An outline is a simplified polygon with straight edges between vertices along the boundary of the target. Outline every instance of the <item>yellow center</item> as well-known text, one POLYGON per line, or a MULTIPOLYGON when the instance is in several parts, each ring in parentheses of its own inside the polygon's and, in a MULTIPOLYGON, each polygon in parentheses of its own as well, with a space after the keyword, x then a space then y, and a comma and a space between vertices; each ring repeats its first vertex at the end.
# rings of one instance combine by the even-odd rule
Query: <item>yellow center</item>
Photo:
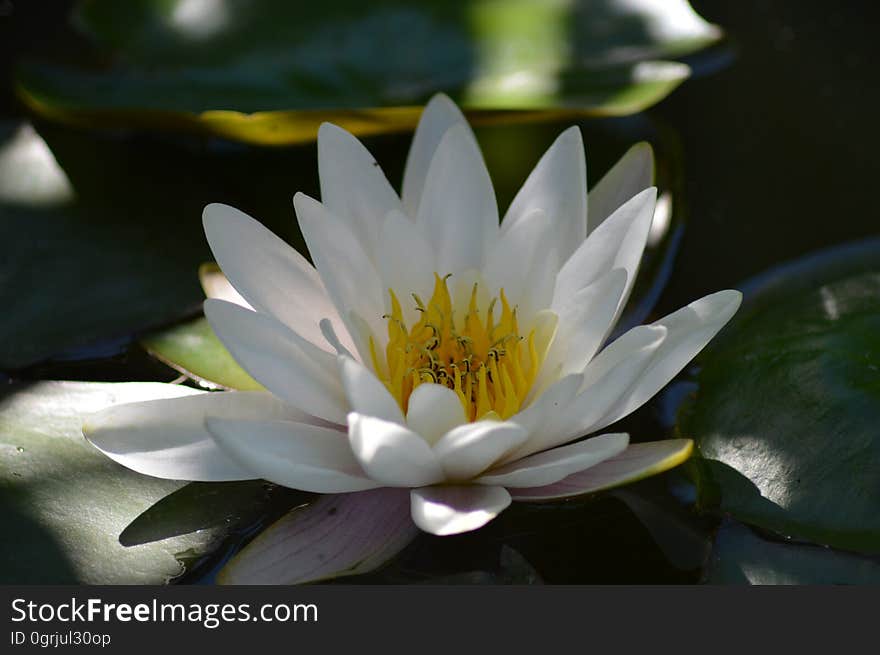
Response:
POLYGON ((520 337, 516 309, 511 309, 502 289, 499 297, 490 301, 483 317, 478 306, 478 287, 474 284, 467 312, 461 321, 455 315, 446 280, 435 273, 434 293, 426 305, 415 293, 413 298, 421 318, 410 328, 405 323, 400 303, 393 290, 389 290, 392 310, 390 315, 385 316, 388 322, 388 342, 383 363, 375 343, 370 337, 370 348, 374 368, 402 409, 406 413, 410 395, 421 383, 432 383, 444 385, 456 392, 469 421, 492 417, 505 419, 518 412, 534 381, 541 364, 542 344, 536 344, 536 330, 532 329, 526 338, 520 337), (500 318, 495 322, 494 311, 499 299, 501 306, 500 318))

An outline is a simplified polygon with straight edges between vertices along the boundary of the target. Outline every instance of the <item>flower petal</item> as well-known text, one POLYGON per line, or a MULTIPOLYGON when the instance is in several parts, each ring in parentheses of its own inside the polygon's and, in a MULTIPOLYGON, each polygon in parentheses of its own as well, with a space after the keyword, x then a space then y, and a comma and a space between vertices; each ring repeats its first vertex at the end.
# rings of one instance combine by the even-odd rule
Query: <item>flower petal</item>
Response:
POLYGON ((439 486, 411 490, 411 507, 412 517, 416 525, 423 530, 432 534, 443 536, 471 531, 482 527, 510 505, 511 499, 507 491, 502 487, 462 486, 439 486))
POLYGON ((209 263, 200 265, 198 272, 200 283, 207 298, 216 298, 230 302, 252 310, 254 309, 233 286, 225 275, 216 264, 209 263))
POLYGON ((467 422, 463 407, 454 391, 445 386, 431 383, 422 383, 410 394, 406 419, 407 426, 422 437, 428 444, 434 444, 450 430, 467 422))
POLYGON ((638 193, 654 185, 654 157, 652 147, 646 142, 641 142, 632 146, 588 193, 588 226, 590 234, 622 205, 638 193))
POLYGON ((571 475, 553 484, 541 487, 521 488, 511 488, 510 492, 514 499, 520 501, 548 501, 590 493, 634 482, 663 472, 681 464, 690 456, 694 443, 689 439, 672 439, 667 440, 629 445, 625 451, 595 466, 571 475))
POLYGON ((346 433, 336 429, 287 421, 224 419, 209 416, 206 420, 206 427, 220 447, 233 459, 258 477, 283 486, 318 493, 343 493, 374 488, 380 485, 366 476, 352 452, 346 433))
POLYGON ((417 434, 404 426, 377 418, 351 412, 349 416, 349 438, 353 452, 370 478, 389 486, 414 487, 433 484, 443 479, 443 471, 429 445, 417 434))
POLYGON ((448 130, 441 140, 430 166, 416 221, 426 229, 430 240, 435 246, 437 270, 441 275, 482 268, 486 247, 498 229, 498 212, 493 187, 481 153, 468 128, 463 125, 455 125, 448 130))
POLYGON ((416 129, 408 155, 404 172, 401 195, 404 211, 411 217, 416 217, 432 159, 443 137, 450 128, 456 125, 463 125, 472 141, 477 143, 464 116, 452 100, 444 94, 440 93, 433 96, 426 105, 416 129))
POLYGON ((352 347, 348 334, 316 271, 303 256, 257 221, 236 209, 217 203, 205 207, 203 214, 204 229, 212 251, 221 268, 236 290, 258 311, 271 315, 320 348, 330 351, 322 336, 317 323, 323 318, 330 319, 343 342, 352 347))
POLYGON ((336 372, 336 356, 318 348, 269 315, 253 312, 232 303, 215 299, 207 299, 204 304, 206 317, 220 340, 242 367, 255 379, 276 395, 298 408, 331 422, 344 424, 347 411, 345 396, 336 372))
POLYGON ((397 402, 382 382, 370 371, 360 363, 346 356, 339 356, 338 365, 343 385, 350 408, 358 413, 379 418, 384 420, 402 425, 406 423, 404 416, 397 402))
POLYGON ((322 203, 328 211, 346 222, 370 256, 374 255, 377 238, 384 219, 389 212, 402 209, 399 197, 388 181, 375 159, 361 142, 347 131, 330 123, 323 123, 318 130, 318 163, 322 203))
POLYGON ((582 371, 604 342, 612 326, 612 322, 621 296, 627 284, 627 272, 623 269, 613 269, 563 303, 558 310, 559 321, 555 338, 543 367, 543 371, 558 371, 557 375, 562 376, 582 371))
POLYGON ((259 534, 220 571, 217 580, 220 584, 303 584, 342 576, 366 573, 379 567, 396 555, 417 536, 418 530, 411 520, 409 491, 400 489, 381 488, 373 490, 347 494, 324 495, 306 506, 294 509, 259 534))
POLYGON ((494 469, 476 480, 479 484, 494 485, 502 485, 506 487, 523 487, 544 486, 558 481, 574 473, 591 467, 620 453, 626 449, 629 439, 628 435, 624 433, 603 435, 529 456, 494 469))
MULTIPOLYGON (((377 249, 377 265, 385 289, 392 289, 399 293, 404 292, 415 293, 423 297, 430 297, 434 286, 434 273, 436 269, 433 250, 419 227, 399 211, 388 213, 382 225, 381 235, 377 249)), ((408 325, 415 323, 420 317, 409 295, 400 299, 404 314, 404 318, 408 325)), ((385 306, 386 311, 390 311, 390 295, 386 294, 388 301, 385 306)))
POLYGON ((273 418, 312 422, 316 420, 282 402, 268 392, 201 392, 181 387, 182 397, 116 405, 92 415, 85 420, 82 432, 92 444, 113 460, 139 473, 167 479, 202 481, 222 481, 255 479, 258 475, 244 467, 219 448, 204 426, 206 415, 248 418, 273 418))
POLYGON ((483 420, 458 426, 447 433, 435 444, 434 451, 442 465, 448 480, 468 480, 481 473, 514 448, 525 442, 528 434, 523 427, 515 423, 483 420))
POLYGON ((562 266, 557 277, 553 306, 555 310, 582 289, 612 269, 621 268, 627 272, 627 283, 618 305, 614 318, 615 322, 625 304, 635 280, 652 221, 657 191, 653 186, 629 200, 591 234, 562 266))
POLYGON ((543 209, 546 221, 544 229, 555 237, 552 246, 556 248, 562 261, 566 261, 587 236, 587 209, 586 164, 582 136, 579 128, 575 126, 563 131, 542 157, 512 202, 502 222, 502 233, 512 229, 535 209, 543 209))
POLYGON ((593 429, 600 429, 629 414, 651 398, 677 374, 724 326, 736 312, 741 302, 742 294, 735 290, 724 290, 702 298, 652 324, 656 327, 665 327, 667 335, 643 372, 632 387, 593 429))
POLYGON ((542 449, 555 446, 595 431, 609 424, 603 419, 628 393, 649 365, 654 355, 662 345, 666 332, 664 328, 655 326, 639 326, 641 327, 615 348, 608 347, 585 368, 583 376, 584 383, 576 397, 546 427, 539 438, 528 444, 530 450, 540 445, 542 449))
MULTIPOLYGON (((375 332, 379 333, 384 326, 381 316, 384 303, 384 293, 378 272, 357 236, 345 222, 330 212, 320 203, 302 193, 294 195, 294 204, 302 233, 326 289, 349 333, 353 330, 349 317, 350 310, 357 312, 375 332)), ((362 358, 367 359, 370 353, 360 352, 362 358)))

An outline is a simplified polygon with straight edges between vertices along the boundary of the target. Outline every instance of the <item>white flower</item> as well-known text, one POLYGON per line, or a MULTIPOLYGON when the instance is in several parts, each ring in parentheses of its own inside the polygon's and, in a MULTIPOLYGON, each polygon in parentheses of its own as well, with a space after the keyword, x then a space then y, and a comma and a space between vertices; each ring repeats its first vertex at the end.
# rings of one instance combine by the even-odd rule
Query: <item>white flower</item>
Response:
POLYGON ((293 203, 315 267, 259 223, 229 206, 208 205, 203 222, 215 258, 242 300, 207 299, 204 310, 214 330, 242 367, 270 391, 212 393, 113 407, 91 418, 84 430, 90 441, 113 459, 139 472, 164 478, 213 481, 261 478, 289 487, 321 493, 349 493, 381 487, 411 488, 411 518, 425 531, 442 535, 474 530, 492 519, 514 499, 541 500, 584 493, 656 473, 685 460, 692 446, 688 439, 629 445, 628 434, 606 434, 570 443, 614 423, 654 396, 717 332, 739 307, 740 293, 730 290, 710 295, 652 324, 637 327, 603 347, 629 295, 650 228, 656 198, 649 147, 634 147, 587 197, 584 149, 578 128, 564 131, 536 166, 500 223, 492 184, 474 136, 457 107, 443 95, 429 102, 414 137, 399 198, 368 151, 350 134, 328 123, 320 128, 318 146, 322 203, 298 193, 293 203))

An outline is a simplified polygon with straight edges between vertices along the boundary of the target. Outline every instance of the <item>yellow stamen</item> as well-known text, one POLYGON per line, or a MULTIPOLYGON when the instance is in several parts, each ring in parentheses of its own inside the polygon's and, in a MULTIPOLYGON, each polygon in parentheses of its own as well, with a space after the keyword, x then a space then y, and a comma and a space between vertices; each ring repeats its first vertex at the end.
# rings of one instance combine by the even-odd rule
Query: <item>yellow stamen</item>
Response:
POLYGON ((435 274, 433 294, 427 302, 412 293, 419 317, 410 327, 405 323, 400 303, 394 291, 389 289, 391 312, 387 315, 388 341, 385 351, 385 362, 381 362, 374 339, 369 339, 370 355, 374 369, 397 401, 403 411, 407 410, 410 394, 422 383, 434 383, 444 385, 454 391, 461 403, 468 420, 473 421, 487 416, 505 420, 520 410, 540 367, 539 354, 546 344, 535 342, 541 338, 534 329, 529 332, 526 342, 520 335, 516 308, 510 306, 503 289, 499 293, 499 297, 489 302, 482 317, 476 282, 472 288, 465 317, 455 317, 446 277, 435 274), (501 305, 500 315, 496 317, 496 303, 501 305))

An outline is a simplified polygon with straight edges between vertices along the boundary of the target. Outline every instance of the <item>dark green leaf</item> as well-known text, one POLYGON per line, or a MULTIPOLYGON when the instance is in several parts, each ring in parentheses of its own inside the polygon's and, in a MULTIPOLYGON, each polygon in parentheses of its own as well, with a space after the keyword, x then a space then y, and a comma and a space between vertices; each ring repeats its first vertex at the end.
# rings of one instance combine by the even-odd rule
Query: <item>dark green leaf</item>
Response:
POLYGON ((185 128, 258 143, 287 143, 312 139, 321 120, 330 120, 360 134, 412 128, 419 112, 413 108, 437 91, 446 91, 468 108, 486 112, 484 120, 505 120, 498 110, 583 111, 602 115, 634 113, 662 99, 690 73, 685 65, 658 59, 689 54, 719 40, 720 30, 701 19, 685 0, 652 0, 635 4, 616 0, 578 0, 569 4, 539 0, 446 2, 435 0, 417 3, 389 0, 367 3, 345 0, 308 4, 268 0, 138 0, 121 5, 109 0, 81 2, 75 22, 115 64, 97 72, 32 62, 19 71, 19 92, 28 105, 47 116, 76 123, 135 124, 185 128))
POLYGON ((870 553, 880 553, 880 340, 880 242, 844 248, 830 257, 811 258, 808 263, 788 265, 761 279, 739 315, 703 360, 696 399, 679 414, 679 434, 695 439, 701 459, 694 460, 701 506, 716 506, 740 520, 779 533, 845 549, 870 553))
POLYGON ((847 553, 820 546, 770 541, 763 539, 745 526, 734 522, 726 522, 718 531, 706 573, 706 582, 713 584, 792 585, 809 584, 880 584, 880 560, 847 553))

